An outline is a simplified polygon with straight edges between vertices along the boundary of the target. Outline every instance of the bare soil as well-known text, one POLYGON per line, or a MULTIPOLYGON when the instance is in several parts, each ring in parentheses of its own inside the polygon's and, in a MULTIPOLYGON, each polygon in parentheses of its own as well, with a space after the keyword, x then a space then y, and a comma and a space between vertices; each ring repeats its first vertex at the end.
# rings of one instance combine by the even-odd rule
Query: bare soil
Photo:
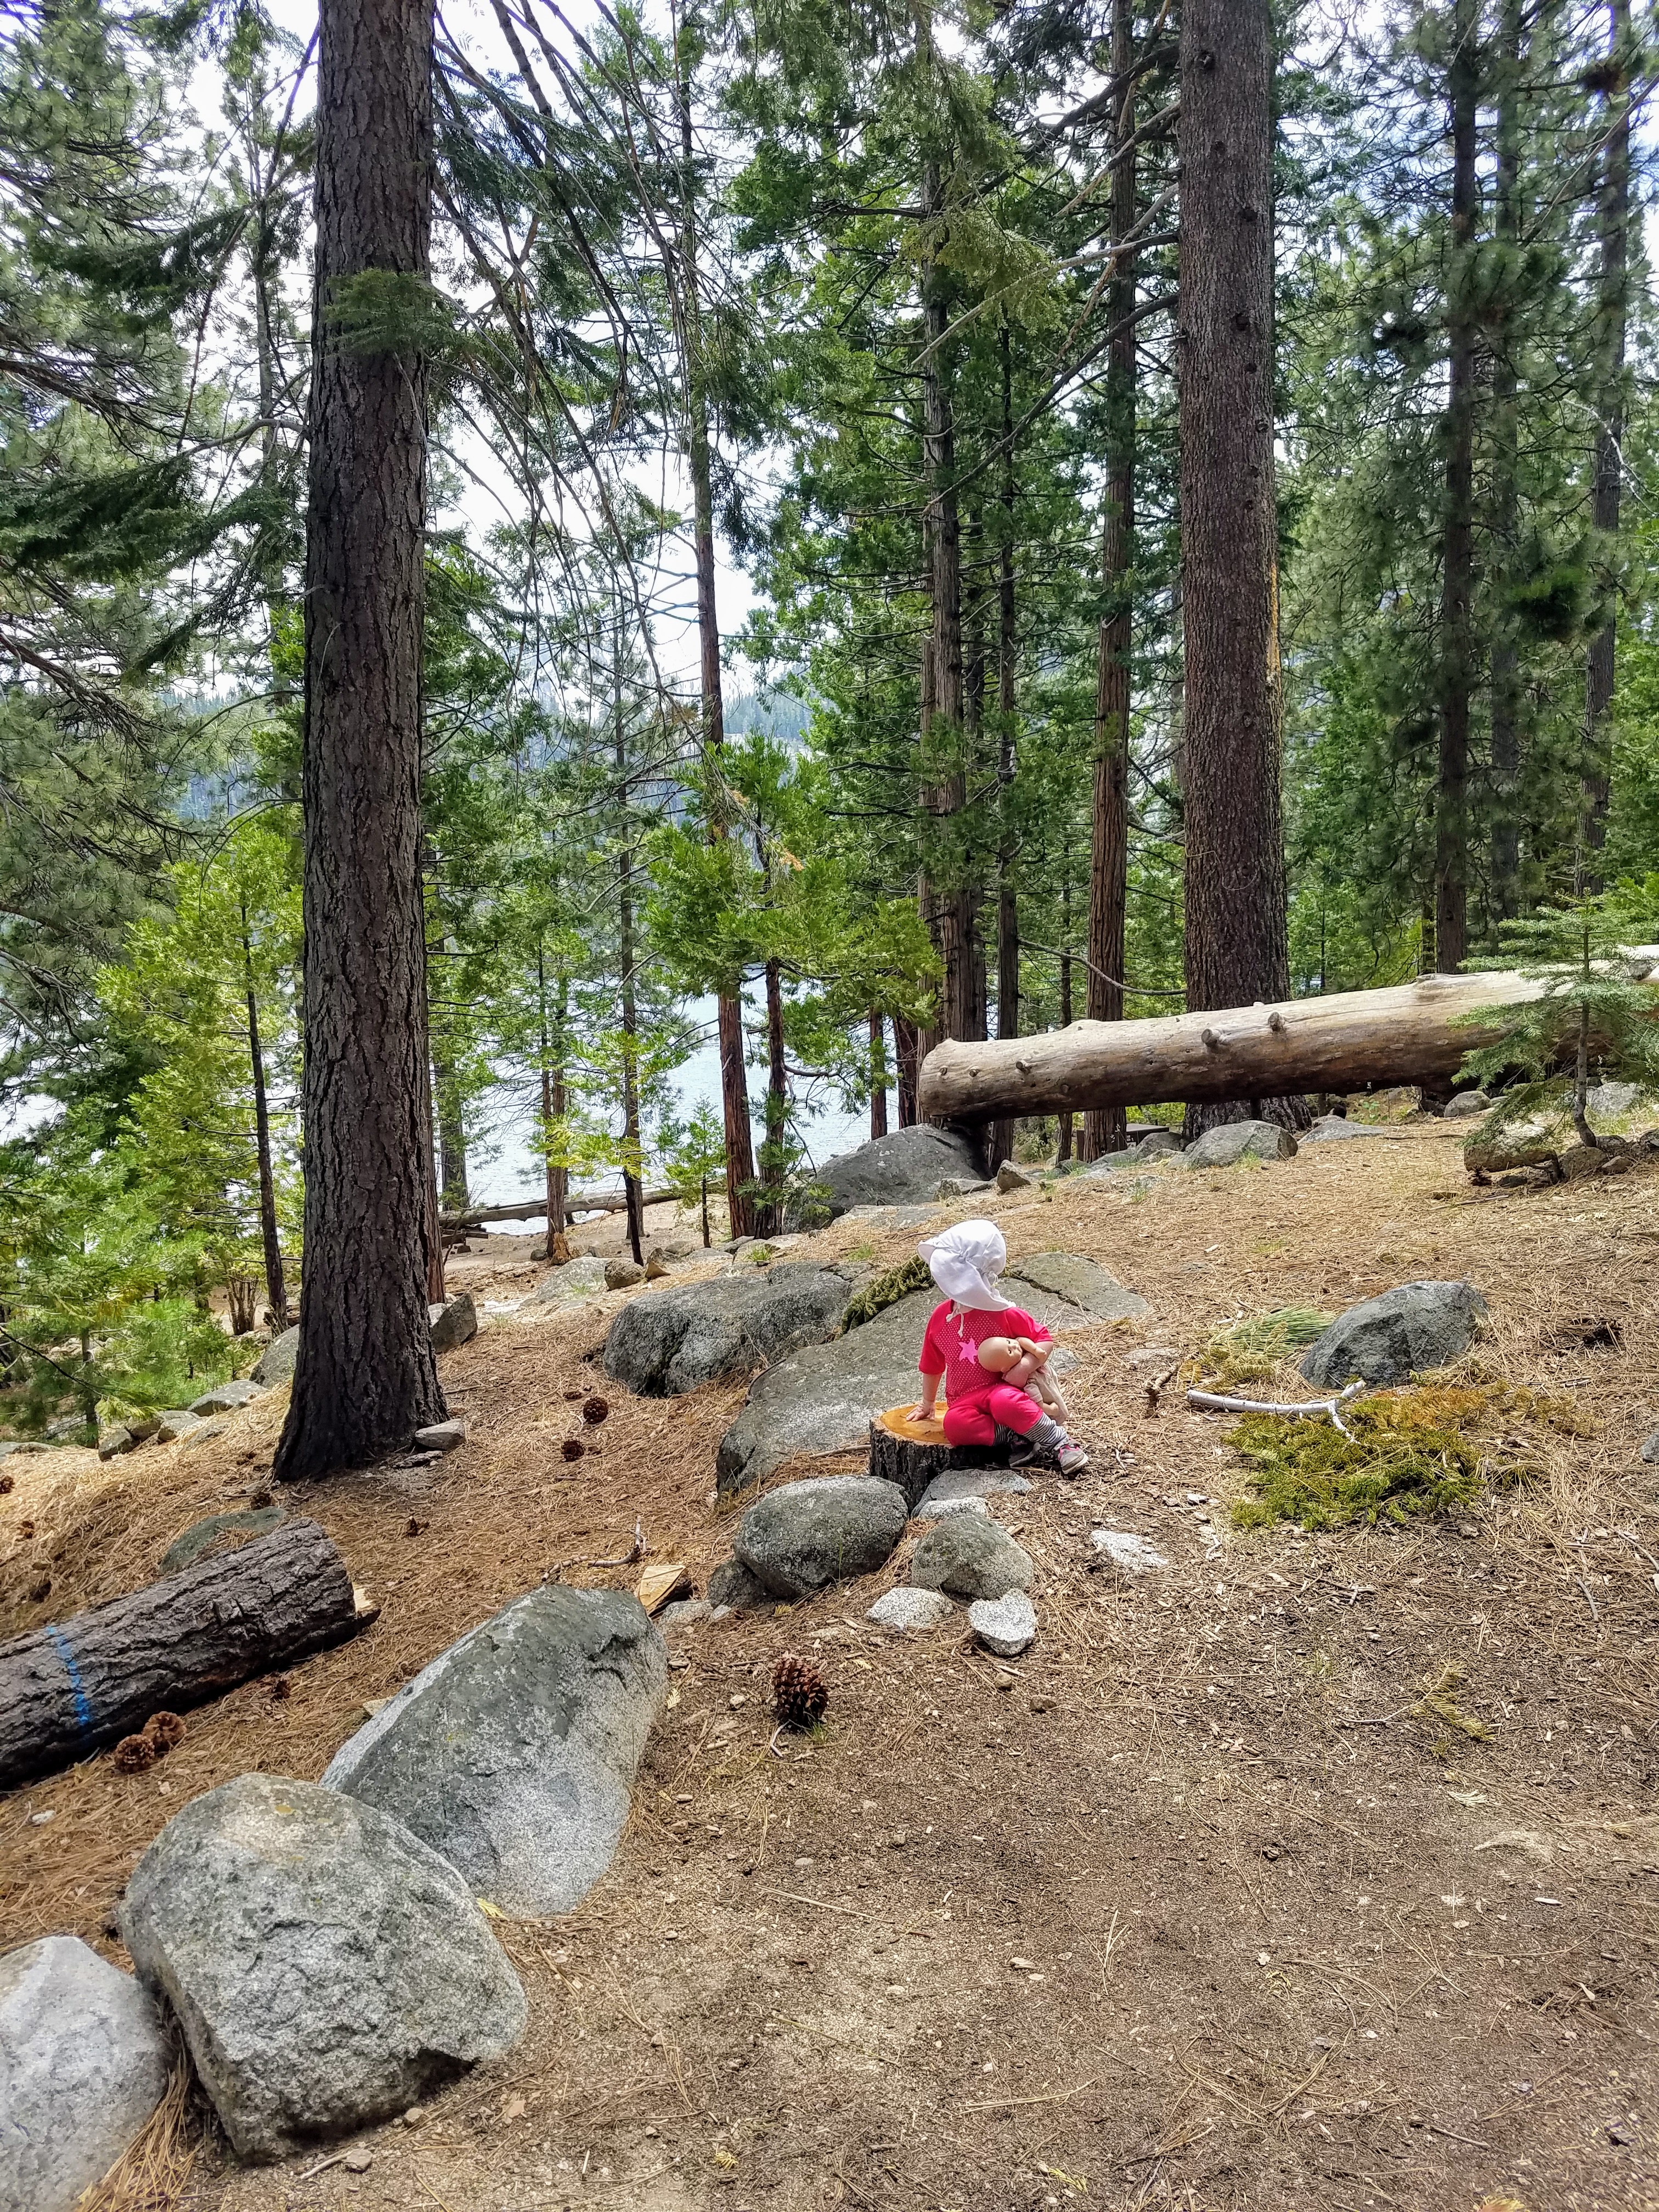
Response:
MULTIPOLYGON (((807 1604, 690 1630, 615 1865, 580 1911, 548 1924, 496 1923, 530 1993, 532 2026, 519 2051, 434 2099, 417 2122, 368 2130, 362 2174, 316 2154, 264 2170, 236 2167, 199 2099, 185 2099, 100 2203, 238 2212, 620 2207, 636 2212, 1152 2206, 1614 2212, 1659 2205, 1659 1474, 1638 1453, 1659 1421, 1659 1170, 1537 1192, 1468 1189, 1451 1129, 1434 1127, 1306 1149, 1284 1166, 1100 1182, 994 1202, 1015 1255, 1052 1246, 1094 1255, 1153 1303, 1153 1322, 1091 1331, 1066 1386, 1095 1463, 1074 1485, 1048 1478, 1002 1513, 1036 1561, 1037 1644, 1006 1668, 960 1632, 896 1641, 863 1619, 906 1562, 807 1604), (1449 1523, 1315 1536, 1234 1531, 1226 1510, 1243 1482, 1224 1419, 1188 1413, 1173 1385, 1149 1419, 1139 1346, 1194 1351, 1229 1319, 1297 1303, 1329 1310, 1416 1276, 1468 1276, 1491 1300, 1492 1327, 1463 1370, 1575 1399, 1587 1435, 1528 1431, 1537 1474, 1449 1523), (812 1656, 830 1679, 828 1721, 816 1739, 775 1735, 766 1686, 786 1649, 812 1656), (1093 1522, 1142 1533, 1171 1564, 1137 1577, 1096 1566, 1093 1522), (1470 1735, 1419 1705, 1447 1674, 1470 1735)), ((668 1402, 627 1400, 596 1366, 612 1297, 496 1316, 443 1370, 471 1438, 439 1468, 340 1477, 291 1499, 324 1521, 383 1613, 360 1640, 190 1716, 187 1739, 150 1773, 121 1777, 106 1756, 0 1802, 0 1905, 7 1944, 68 1929, 125 1965, 111 1916, 136 1858, 183 1800, 250 1767, 313 1778, 377 1698, 508 1597, 547 1577, 630 1585, 633 1533, 702 1578, 730 1547, 712 1502, 714 1449, 743 1384, 668 1402), (612 1402, 603 1426, 584 1431, 579 1401, 599 1387, 612 1402)), ((263 1486, 282 1407, 263 1400, 205 1444, 149 1449, 104 1468, 82 1453, 11 1460, 0 1514, 0 1634, 137 1585, 181 1528, 263 1486)), ((492 1238, 453 1267, 485 1300, 522 1293, 535 1275, 528 1238, 492 1238)), ((890 1264, 912 1242, 842 1224, 811 1247, 890 1264)))

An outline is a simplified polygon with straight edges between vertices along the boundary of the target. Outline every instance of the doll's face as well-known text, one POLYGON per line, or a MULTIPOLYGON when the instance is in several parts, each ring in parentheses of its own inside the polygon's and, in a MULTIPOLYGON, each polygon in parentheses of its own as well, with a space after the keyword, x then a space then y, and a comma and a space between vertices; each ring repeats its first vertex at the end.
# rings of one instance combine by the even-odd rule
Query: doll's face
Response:
POLYGON ((1023 1355, 1018 1346, 1011 1337, 1000 1336, 985 1339, 978 1347, 978 1363, 988 1370, 997 1374, 1005 1373, 1018 1362, 1023 1355))

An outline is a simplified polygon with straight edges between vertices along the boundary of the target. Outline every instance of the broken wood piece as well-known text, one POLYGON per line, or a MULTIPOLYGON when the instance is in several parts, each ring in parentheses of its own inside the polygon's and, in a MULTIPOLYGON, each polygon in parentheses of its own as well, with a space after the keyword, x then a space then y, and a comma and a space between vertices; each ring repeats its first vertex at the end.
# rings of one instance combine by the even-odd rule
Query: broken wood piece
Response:
POLYGON ((688 1594, 691 1588, 691 1577, 684 1563, 678 1561, 647 1566, 636 1585, 635 1595, 647 1615, 653 1614, 677 1595, 688 1594))
POLYGON ((0 1788, 7 1788, 88 1757, 139 1728, 155 1711, 198 1706, 246 1680, 288 1666, 356 1633, 378 1611, 355 1587, 337 1547, 317 1521, 300 1517, 237 1549, 197 1563, 176 1574, 0 1644, 0 1788))

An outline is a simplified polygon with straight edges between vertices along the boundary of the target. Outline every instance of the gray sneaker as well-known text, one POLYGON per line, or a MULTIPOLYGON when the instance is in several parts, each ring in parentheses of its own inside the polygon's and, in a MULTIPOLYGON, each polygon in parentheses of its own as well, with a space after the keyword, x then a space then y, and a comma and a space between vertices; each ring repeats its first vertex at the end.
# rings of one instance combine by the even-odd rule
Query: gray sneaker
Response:
POLYGON ((1089 1456, 1082 1446, 1069 1439, 1058 1447, 1057 1456, 1060 1472, 1065 1478, 1074 1478, 1089 1468, 1090 1463, 1089 1456))

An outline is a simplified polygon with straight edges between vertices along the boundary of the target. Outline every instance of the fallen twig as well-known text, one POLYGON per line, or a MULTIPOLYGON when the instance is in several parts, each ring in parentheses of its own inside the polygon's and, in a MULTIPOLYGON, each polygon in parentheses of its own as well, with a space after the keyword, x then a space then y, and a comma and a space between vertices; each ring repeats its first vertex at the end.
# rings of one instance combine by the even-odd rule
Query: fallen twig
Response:
POLYGON ((1342 1421, 1338 1409, 1364 1391, 1364 1383, 1355 1381, 1333 1398, 1305 1402, 1261 1402, 1237 1396, 1189 1389, 1186 1394, 1188 1404, 1200 1409, 1248 1414, 1255 1413, 1289 1418, 1326 1416, 1345 1436, 1352 1434, 1342 1421))
POLYGON ((962 2111, 988 2111, 1041 2105, 1067 2100, 1095 2085, 1091 2079, 1069 2089, 1030 2095, 964 2102, 958 2109, 962 2111))
POLYGON ((637 1518, 633 1545, 628 1553, 617 1559, 594 1559, 585 1563, 594 1567, 618 1567, 635 1564, 645 1558, 647 1551, 642 1529, 642 1522, 637 1518))

